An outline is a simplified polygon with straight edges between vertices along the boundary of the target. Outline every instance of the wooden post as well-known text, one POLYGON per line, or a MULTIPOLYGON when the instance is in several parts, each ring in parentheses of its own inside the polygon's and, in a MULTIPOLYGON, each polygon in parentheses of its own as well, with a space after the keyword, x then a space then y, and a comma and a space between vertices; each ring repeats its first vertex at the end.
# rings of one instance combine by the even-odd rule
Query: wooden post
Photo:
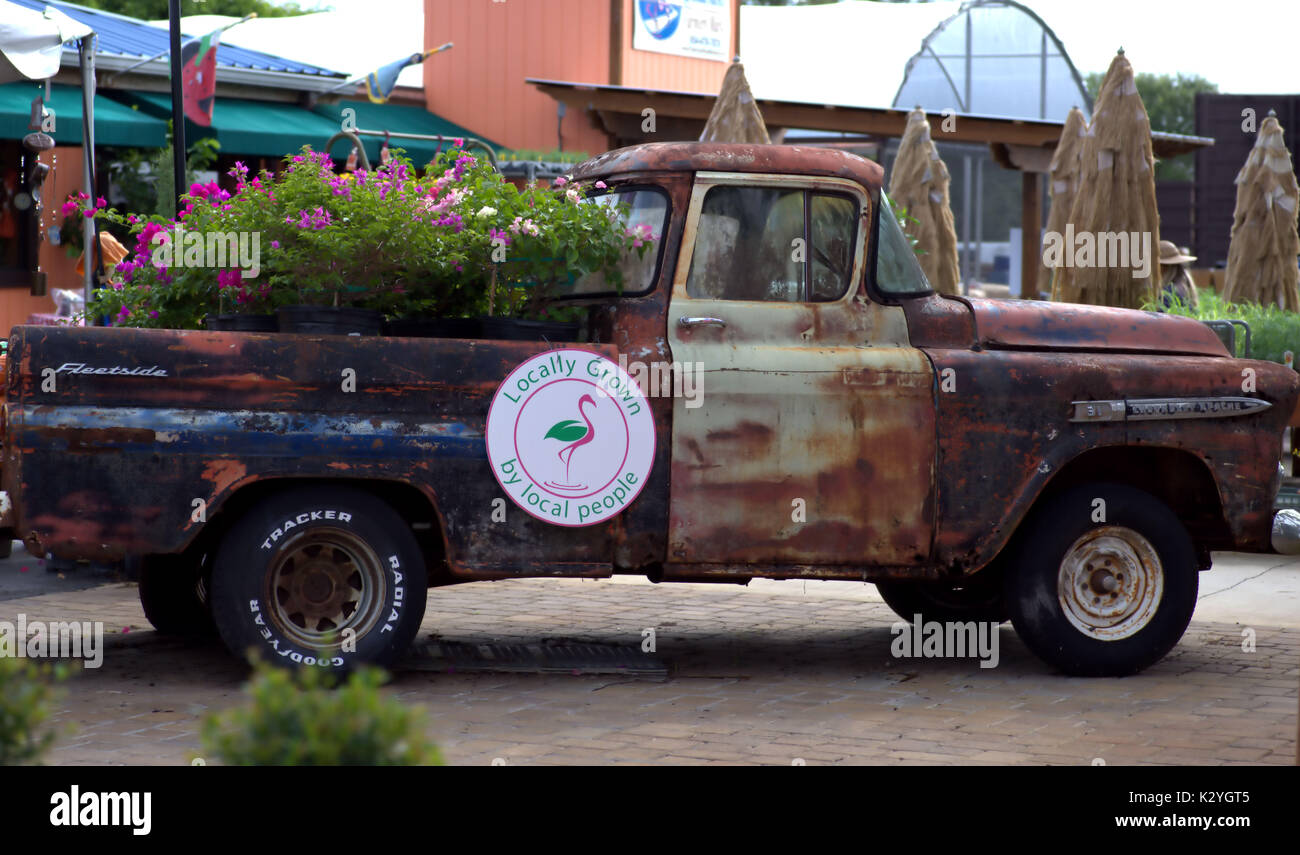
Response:
POLYGON ((1038 299, 1038 276, 1040 261, 1042 214, 1040 173, 1027 171, 1022 171, 1022 221, 1021 274, 1021 297, 1027 299, 1038 299))
POLYGON ((630 28, 629 22, 624 15, 624 0, 609 0, 610 10, 609 75, 608 84, 620 87, 623 83, 623 59, 624 40, 630 28))
POLYGON ((733 59, 739 57, 740 49, 739 37, 740 35, 740 22, 741 0, 732 0, 731 4, 732 8, 732 16, 731 51, 733 59))

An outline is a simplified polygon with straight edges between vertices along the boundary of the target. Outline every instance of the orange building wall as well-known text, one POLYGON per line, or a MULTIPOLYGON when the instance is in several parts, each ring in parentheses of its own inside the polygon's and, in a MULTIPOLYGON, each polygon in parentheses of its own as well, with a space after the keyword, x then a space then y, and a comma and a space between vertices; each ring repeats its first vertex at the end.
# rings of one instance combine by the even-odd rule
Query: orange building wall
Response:
MULTIPOLYGON (((82 148, 59 146, 52 152, 43 152, 40 157, 42 162, 49 164, 53 162, 53 155, 57 153, 57 163, 44 187, 42 223, 44 230, 61 221, 60 209, 68 194, 78 192, 82 183, 81 166, 82 148)), ((36 313, 54 313, 56 308, 51 296, 33 297, 26 287, 0 287, 0 331, 7 337, 13 326, 27 323, 29 315, 36 313)), ((64 246, 53 246, 43 241, 40 247, 39 260, 41 269, 47 273, 47 294, 56 288, 77 289, 82 287, 81 278, 75 272, 76 257, 67 257, 64 246)))
MULTIPOLYGON (((633 0, 425 0, 425 48, 453 41, 454 49, 427 59, 423 66, 427 109, 510 148, 550 151, 558 147, 556 102, 524 81, 529 77, 580 83, 605 84, 698 92, 716 92, 720 87, 728 63, 633 50, 633 0), (611 31, 617 8, 620 20, 617 34, 611 31)), ((608 138, 591 116, 571 108, 563 121, 563 149, 598 154, 608 149, 608 138)), ((734 55, 735 18, 739 9, 733 6, 733 44, 727 56, 734 55)))
MULTIPOLYGON (((425 0, 425 45, 435 46, 452 40, 454 49, 431 57, 423 65, 427 109, 509 148, 549 151, 557 148, 556 102, 525 82, 526 77, 605 83, 610 69, 609 0, 511 0, 501 3, 484 0, 425 0)), ((607 150, 606 136, 585 117, 571 110, 564 120, 564 149, 595 154, 607 150)))

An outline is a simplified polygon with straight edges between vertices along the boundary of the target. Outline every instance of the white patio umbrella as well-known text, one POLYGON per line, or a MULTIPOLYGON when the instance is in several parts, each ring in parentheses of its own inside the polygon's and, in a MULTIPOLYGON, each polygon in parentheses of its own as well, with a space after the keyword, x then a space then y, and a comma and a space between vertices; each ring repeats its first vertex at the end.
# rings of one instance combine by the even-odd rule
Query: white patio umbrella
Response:
POLYGON ((4 0, 0 0, 0 84, 23 79, 43 80, 53 77, 60 67, 64 43, 91 35, 94 30, 48 5, 43 13, 4 0))

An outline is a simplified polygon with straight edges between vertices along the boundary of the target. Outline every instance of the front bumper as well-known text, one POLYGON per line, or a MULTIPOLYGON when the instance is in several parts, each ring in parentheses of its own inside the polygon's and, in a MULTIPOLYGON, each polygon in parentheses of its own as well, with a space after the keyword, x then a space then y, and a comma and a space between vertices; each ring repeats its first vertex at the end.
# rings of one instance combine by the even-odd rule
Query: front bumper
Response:
POLYGON ((1273 519, 1271 538, 1271 544, 1275 552, 1287 555, 1295 555, 1300 554, 1300 512, 1292 509, 1284 509, 1276 512, 1273 519))

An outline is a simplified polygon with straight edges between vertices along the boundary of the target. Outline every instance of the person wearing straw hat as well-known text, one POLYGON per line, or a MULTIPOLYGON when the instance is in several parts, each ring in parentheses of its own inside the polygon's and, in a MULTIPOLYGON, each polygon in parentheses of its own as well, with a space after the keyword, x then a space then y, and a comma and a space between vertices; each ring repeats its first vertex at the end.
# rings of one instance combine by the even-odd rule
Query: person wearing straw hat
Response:
POLYGON ((1160 304, 1167 308, 1173 305, 1176 299, 1183 306, 1197 307, 1198 303, 1197 291, 1186 266, 1197 258, 1188 254, 1187 248, 1180 249, 1172 241, 1162 240, 1159 245, 1160 249, 1159 261, 1161 274, 1160 304))

